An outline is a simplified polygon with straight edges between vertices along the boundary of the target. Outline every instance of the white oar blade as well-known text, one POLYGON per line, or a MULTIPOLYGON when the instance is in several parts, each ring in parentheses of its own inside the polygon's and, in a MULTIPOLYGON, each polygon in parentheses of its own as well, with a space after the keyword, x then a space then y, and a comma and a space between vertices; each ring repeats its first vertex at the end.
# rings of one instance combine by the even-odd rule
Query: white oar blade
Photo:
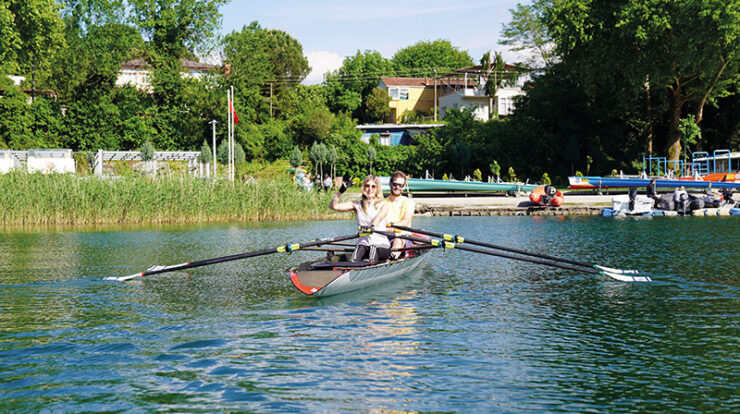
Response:
POLYGON ((605 272, 608 272, 614 274, 623 274, 627 275, 632 274, 637 274, 641 273, 637 270, 625 270, 612 268, 596 265, 593 266, 605 272))
POLYGON ((121 281, 127 281, 138 277, 142 277, 144 275, 141 273, 137 273, 132 275, 117 277, 112 277, 114 276, 109 277, 105 277, 104 280, 121 281))
POLYGON ((619 274, 603 271, 603 274, 617 280, 625 282, 651 282, 652 280, 650 277, 646 276, 633 275, 625 274, 619 274))

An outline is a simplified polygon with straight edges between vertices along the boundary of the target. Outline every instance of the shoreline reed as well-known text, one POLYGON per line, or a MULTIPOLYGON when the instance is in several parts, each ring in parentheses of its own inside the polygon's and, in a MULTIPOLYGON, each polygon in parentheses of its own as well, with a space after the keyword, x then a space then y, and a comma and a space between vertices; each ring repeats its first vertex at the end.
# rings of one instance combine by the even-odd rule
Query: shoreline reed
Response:
POLYGON ((300 191, 287 177, 271 179, 260 179, 250 183, 224 181, 215 183, 188 176, 179 176, 151 178, 145 177, 119 177, 115 178, 81 177, 69 174, 29 174, 22 171, 0 175, 0 226, 46 225, 175 224, 264 221, 283 221, 345 219, 350 216, 331 211, 328 206, 332 194, 300 191))

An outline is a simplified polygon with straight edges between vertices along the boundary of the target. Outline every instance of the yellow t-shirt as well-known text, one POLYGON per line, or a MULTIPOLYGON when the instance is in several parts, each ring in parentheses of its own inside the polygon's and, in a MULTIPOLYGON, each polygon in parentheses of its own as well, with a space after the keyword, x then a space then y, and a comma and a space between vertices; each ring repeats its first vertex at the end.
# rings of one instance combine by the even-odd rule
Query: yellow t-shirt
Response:
POLYGON ((400 196, 394 201, 389 200, 391 199, 386 199, 386 201, 389 205, 389 209, 386 218, 386 222, 394 224, 398 224, 408 211, 413 216, 415 206, 412 200, 405 196, 400 196))

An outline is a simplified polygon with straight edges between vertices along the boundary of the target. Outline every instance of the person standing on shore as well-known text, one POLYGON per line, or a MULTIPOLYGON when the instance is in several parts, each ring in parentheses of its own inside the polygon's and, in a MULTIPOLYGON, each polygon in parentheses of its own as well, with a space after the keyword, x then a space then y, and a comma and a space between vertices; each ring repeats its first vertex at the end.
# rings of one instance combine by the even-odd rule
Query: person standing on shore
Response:
MULTIPOLYGON (((358 226, 362 228, 370 228, 380 231, 386 231, 386 218, 389 210, 388 203, 385 203, 382 195, 380 178, 371 174, 365 177, 362 186, 362 200, 353 202, 338 202, 344 192, 351 184, 351 180, 344 180, 337 193, 333 198, 329 206, 332 210, 342 212, 355 211, 358 226)), ((366 258, 370 263, 388 259, 390 255, 390 242, 385 235, 373 233, 359 237, 352 255, 352 262, 358 262, 366 258)))
MULTIPOLYGON (((389 206, 387 220, 390 225, 398 225, 406 227, 410 227, 415 209, 415 203, 409 198, 402 195, 403 189, 407 183, 407 177, 403 171, 396 171, 391 177, 389 182, 390 190, 390 194, 386 202, 389 206)), ((406 247, 412 243, 404 239, 396 237, 392 241, 391 249, 397 249, 406 247)), ((401 256, 400 252, 393 252, 394 259, 401 256)))
POLYGON ((657 178, 652 178, 647 187, 646 188, 646 195, 651 198, 654 202, 654 207, 658 206, 660 202, 660 198, 657 193, 656 182, 657 178))

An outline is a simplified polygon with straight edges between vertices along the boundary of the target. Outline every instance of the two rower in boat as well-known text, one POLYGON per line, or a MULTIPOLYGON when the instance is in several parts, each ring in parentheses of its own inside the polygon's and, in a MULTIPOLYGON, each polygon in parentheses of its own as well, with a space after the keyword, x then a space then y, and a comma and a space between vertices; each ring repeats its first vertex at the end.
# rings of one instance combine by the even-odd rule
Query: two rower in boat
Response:
MULTIPOLYGON (((349 185, 348 180, 342 183, 339 190, 330 203, 329 207, 335 211, 344 212, 355 211, 358 227, 386 231, 386 217, 388 213, 388 204, 384 202, 379 177, 370 174, 362 182, 362 199, 354 202, 338 202, 349 185)), ((358 262, 366 259, 371 262, 378 262, 389 258, 391 245, 387 237, 381 234, 371 233, 359 238, 351 258, 352 262, 358 262)))
MULTIPOLYGON (((332 210, 343 212, 355 211, 357 223, 360 228, 371 228, 378 231, 386 231, 386 223, 406 226, 410 226, 414 211, 414 202, 401 194, 407 181, 406 175, 400 171, 396 171, 392 176, 390 182, 390 195, 388 199, 384 200, 379 177, 372 175, 365 176, 362 185, 362 200, 354 202, 340 202, 339 200, 349 185, 349 180, 344 180, 338 192, 332 200, 329 206, 332 210)), ((364 260, 371 262, 376 262, 389 259, 391 255, 391 249, 401 249, 407 247, 407 240, 397 237, 390 240, 385 235, 374 233, 359 238, 351 259, 354 263, 364 260)), ((400 258, 400 252, 395 252, 394 259, 400 258)))

